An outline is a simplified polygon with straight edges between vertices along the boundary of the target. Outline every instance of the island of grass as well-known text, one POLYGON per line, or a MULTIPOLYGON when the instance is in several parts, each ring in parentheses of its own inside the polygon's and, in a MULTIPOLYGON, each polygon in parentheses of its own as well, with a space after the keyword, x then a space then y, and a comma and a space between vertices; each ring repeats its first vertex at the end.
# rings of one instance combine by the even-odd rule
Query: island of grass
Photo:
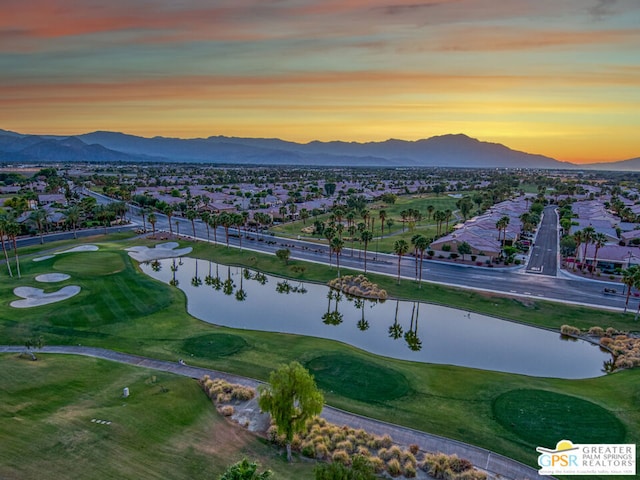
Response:
POLYGON ((329 280, 328 285, 332 288, 341 291, 346 294, 356 297, 360 297, 369 299, 386 300, 388 297, 387 291, 381 288, 376 284, 368 280, 364 275, 360 274, 361 275, 347 275, 329 280))

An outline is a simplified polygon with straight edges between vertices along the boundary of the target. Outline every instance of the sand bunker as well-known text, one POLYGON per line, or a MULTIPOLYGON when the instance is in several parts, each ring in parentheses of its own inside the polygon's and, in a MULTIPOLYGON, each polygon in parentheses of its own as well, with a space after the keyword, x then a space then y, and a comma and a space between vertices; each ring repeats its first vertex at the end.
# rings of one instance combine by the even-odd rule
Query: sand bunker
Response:
POLYGON ((15 308, 26 308, 44 305, 61 301, 72 297, 80 292, 81 288, 78 286, 66 286, 55 292, 49 293, 44 293, 44 290, 30 287, 16 287, 13 292, 17 296, 22 297, 22 300, 14 300, 10 305, 15 308))
POLYGON ((151 248, 144 246, 136 246, 125 249, 129 252, 129 256, 137 261, 141 262, 165 258, 175 257, 185 255, 191 252, 193 248, 189 247, 178 249, 176 248, 180 245, 176 242, 167 242, 165 243, 156 245, 155 248, 151 248))
POLYGON ((99 247, 95 245, 80 245, 61 252, 55 252, 56 255, 60 254, 69 253, 82 252, 95 251, 99 250, 99 247))
POLYGON ((35 277, 35 281, 42 282, 50 283, 63 281, 69 279, 70 275, 62 273, 51 273, 49 274, 42 274, 35 277))
POLYGON ((38 262, 42 261, 47 260, 54 257, 54 255, 44 255, 46 256, 38 257, 33 259, 34 262, 38 262))

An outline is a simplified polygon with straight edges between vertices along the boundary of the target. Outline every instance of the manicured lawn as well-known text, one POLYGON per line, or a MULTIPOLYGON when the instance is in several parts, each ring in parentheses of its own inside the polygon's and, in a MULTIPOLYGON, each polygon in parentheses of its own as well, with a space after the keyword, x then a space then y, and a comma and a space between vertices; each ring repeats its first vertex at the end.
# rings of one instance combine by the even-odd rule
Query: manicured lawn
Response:
POLYGON ((246 456, 273 470, 277 478, 288 479, 312 478, 313 463, 299 461, 289 466, 275 449, 260 439, 222 418, 194 380, 154 371, 89 358, 40 354, 37 363, 14 355, 1 355, 0 384, 0 425, 0 478, 38 479, 43 478, 101 480, 107 478, 136 479, 215 479, 230 464, 246 456), (126 385, 132 393, 128 399, 121 398, 122 390, 126 385), (94 420, 112 422, 107 425, 94 420))
MULTIPOLYGON (((93 270, 92 255, 106 253, 110 267, 101 275, 86 275, 82 269, 71 272, 72 278, 48 288, 75 283, 83 288, 80 294, 62 303, 22 310, 9 307, 14 286, 24 285, 44 287, 33 279, 35 275, 50 272, 62 257, 34 263, 27 254, 23 258, 24 279, 11 281, 3 271, 0 280, 0 343, 20 345, 33 334, 42 334, 47 344, 76 344, 91 345, 169 360, 188 358, 190 363, 266 380, 270 371, 283 363, 298 360, 314 371, 329 403, 341 408, 482 446, 535 466, 537 439, 524 439, 518 428, 512 428, 508 409, 500 422, 495 414, 496 402, 510 392, 528 390, 549 392, 578 399, 601 408, 623 425, 624 443, 640 443, 638 399, 640 395, 640 371, 626 371, 595 379, 579 380, 544 379, 443 365, 418 364, 378 357, 339 343, 311 337, 227 329, 200 322, 187 314, 183 292, 144 276, 122 249, 127 246, 154 243, 147 240, 116 242, 104 237, 99 241, 92 239, 101 251, 67 254, 75 263, 93 270), (125 267, 112 274, 112 267, 121 263, 125 267)), ((430 285, 420 288, 413 282, 405 280, 399 288, 393 278, 371 275, 372 279, 394 295, 451 304, 467 309, 559 328, 564 323, 585 326, 595 325, 634 328, 633 316, 535 301, 531 303, 430 285)), ((335 276, 335 269, 322 265, 295 262, 287 266, 273 256, 212 246, 199 242, 194 245, 194 256, 257 268, 263 271, 307 280, 312 279, 324 282, 335 276), (304 266, 304 272, 290 270, 292 266, 304 266)), ((78 399, 84 398, 71 380, 52 376, 48 384, 34 382, 30 391, 34 392, 70 389, 78 399)), ((137 383, 113 379, 104 389, 119 393, 124 383, 138 391, 145 385, 141 376, 137 383)), ((612 443, 620 439, 620 430, 602 428, 596 436, 601 443, 612 443)), ((541 421, 541 426, 560 424, 561 411, 541 421)), ((12 372, 0 384, 9 385, 23 374, 12 372)), ((41 447, 46 435, 24 436, 41 447)), ((21 361, 25 369, 43 363, 21 361)), ((5 356, 1 359, 3 367, 11 360, 5 356)), ((101 374, 89 376, 96 383, 101 374)), ((148 477, 143 473, 138 478, 154 478, 151 472, 148 477)), ((164 462, 165 472, 173 468, 164 462)))

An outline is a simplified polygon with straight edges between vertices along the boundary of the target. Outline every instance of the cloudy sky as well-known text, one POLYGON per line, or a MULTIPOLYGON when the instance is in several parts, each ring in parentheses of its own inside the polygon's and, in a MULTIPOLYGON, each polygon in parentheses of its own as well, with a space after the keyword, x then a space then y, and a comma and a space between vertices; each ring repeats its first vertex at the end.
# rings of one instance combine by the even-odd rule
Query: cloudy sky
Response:
POLYGON ((0 0, 0 128, 27 133, 77 134, 97 130, 114 130, 146 136, 204 137, 212 135, 274 137, 303 142, 314 140, 378 141, 393 138, 412 140, 448 133, 463 133, 482 140, 504 143, 513 148, 571 161, 619 160, 640 156, 640 0, 109 0, 0 0))

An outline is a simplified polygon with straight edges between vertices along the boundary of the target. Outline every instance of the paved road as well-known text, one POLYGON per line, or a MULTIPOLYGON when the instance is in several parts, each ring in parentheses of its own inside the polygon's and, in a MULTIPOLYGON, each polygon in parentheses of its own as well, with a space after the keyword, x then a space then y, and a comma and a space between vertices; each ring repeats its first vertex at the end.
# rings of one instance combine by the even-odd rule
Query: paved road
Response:
MULTIPOLYGON (((480 468, 506 479, 518 479, 535 478, 539 475, 536 470, 521 463, 485 449, 461 442, 412 429, 364 417, 331 407, 324 406, 321 416, 331 423, 339 425, 346 425, 356 429, 361 428, 372 434, 379 435, 389 434, 397 444, 407 447, 412 444, 417 444, 424 451, 454 454, 467 459, 480 468)), ((40 352, 47 353, 68 354, 88 356, 171 373, 197 379, 207 375, 213 378, 221 378, 230 382, 255 388, 262 383, 257 380, 208 369, 128 354, 99 348, 78 346, 45 346, 40 352)), ((25 351, 23 347, 13 346, 0 346, 0 353, 17 353, 25 351)))
POLYGON ((556 206, 550 205, 544 209, 541 223, 536 236, 534 245, 531 250, 530 257, 526 270, 527 273, 533 273, 555 277, 558 272, 558 252, 559 248, 558 225, 558 219, 556 206))

